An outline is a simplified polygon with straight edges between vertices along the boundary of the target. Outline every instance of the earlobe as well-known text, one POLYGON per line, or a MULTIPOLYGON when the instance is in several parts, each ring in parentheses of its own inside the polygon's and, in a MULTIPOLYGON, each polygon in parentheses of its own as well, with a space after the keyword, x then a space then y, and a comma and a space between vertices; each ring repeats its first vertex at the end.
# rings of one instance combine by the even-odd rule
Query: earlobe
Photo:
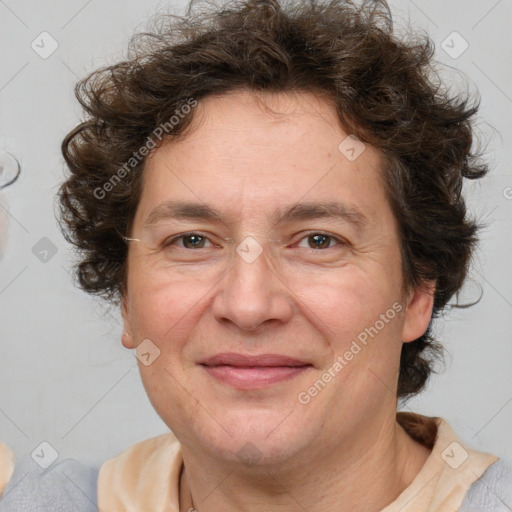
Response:
POLYGON ((130 326, 127 301, 125 296, 122 296, 121 310, 123 322, 122 345, 126 348, 131 349, 135 348, 134 341, 130 326))
POLYGON ((414 341, 424 334, 431 320, 434 301, 435 286, 435 282, 427 282, 419 285, 411 291, 408 297, 402 334, 402 342, 408 342, 414 341))
POLYGON ((134 349, 135 345, 133 341, 133 337, 131 333, 125 330, 124 329, 122 336, 122 345, 126 348, 130 349, 134 349))

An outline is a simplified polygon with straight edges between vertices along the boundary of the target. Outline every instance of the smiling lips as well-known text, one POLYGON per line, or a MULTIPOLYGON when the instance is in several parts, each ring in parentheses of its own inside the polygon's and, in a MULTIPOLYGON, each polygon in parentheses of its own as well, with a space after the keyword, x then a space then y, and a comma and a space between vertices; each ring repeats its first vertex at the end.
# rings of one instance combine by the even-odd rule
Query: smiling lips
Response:
POLYGON ((267 354, 252 356, 233 353, 221 353, 200 362, 200 363, 210 375, 217 380, 243 390, 257 389, 286 380, 299 374, 312 366, 311 364, 285 356, 273 354, 267 354))

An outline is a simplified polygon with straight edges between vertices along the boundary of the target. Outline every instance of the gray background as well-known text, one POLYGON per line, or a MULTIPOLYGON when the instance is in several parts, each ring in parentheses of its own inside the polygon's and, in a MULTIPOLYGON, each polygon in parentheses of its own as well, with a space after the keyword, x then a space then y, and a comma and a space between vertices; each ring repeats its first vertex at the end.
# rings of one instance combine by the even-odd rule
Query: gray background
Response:
MULTIPOLYGON (((69 273, 73 256, 55 224, 55 194, 64 172, 59 143, 81 116, 72 88, 78 78, 106 63, 112 63, 123 56, 129 36, 145 27, 149 16, 158 9, 184 10, 184 2, 80 0, 56 1, 0 0, 0 148, 17 155, 24 169, 18 183, 1 193, 0 214, 9 218, 4 258, 0 263, 0 440, 11 446, 19 456, 30 453, 43 441, 49 442, 61 458, 73 457, 96 465, 134 443, 167 430, 146 399, 132 353, 120 344, 121 327, 118 314, 74 287, 69 273), (30 47, 33 40, 42 47, 40 34, 46 31, 58 42, 58 49, 45 60, 30 47), (43 249, 51 248, 45 259, 43 249)), ((432 379, 426 392, 406 405, 407 409, 446 418, 466 442, 512 460, 512 275, 510 265, 512 222, 511 119, 512 111, 512 1, 442 0, 391 1, 396 23, 427 31, 434 41, 443 76, 457 87, 466 87, 459 70, 466 74, 471 91, 479 90, 482 99, 479 125, 493 172, 484 182, 467 186, 470 210, 488 224, 462 299, 473 300, 483 287, 482 302, 467 310, 453 310, 437 323, 437 332, 449 352, 445 371, 432 379), (455 52, 463 47, 453 32, 458 31, 470 47, 455 59, 442 50, 445 39, 455 52)), ((50 40, 45 39, 45 52, 50 48, 50 40)))

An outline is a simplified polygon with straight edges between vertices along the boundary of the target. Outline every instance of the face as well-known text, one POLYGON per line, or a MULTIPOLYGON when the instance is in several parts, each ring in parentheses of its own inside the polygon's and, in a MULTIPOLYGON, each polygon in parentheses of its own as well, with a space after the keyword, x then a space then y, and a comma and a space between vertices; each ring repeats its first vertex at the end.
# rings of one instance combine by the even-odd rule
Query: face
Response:
POLYGON ((430 295, 419 289, 404 291, 397 226, 384 192, 379 151, 347 138, 329 101, 307 93, 257 96, 247 91, 203 99, 198 105, 191 132, 182 140, 170 142, 151 153, 144 171, 142 192, 132 230, 128 259, 127 291, 123 299, 124 345, 145 354, 138 365, 151 403, 187 449, 230 461, 253 457, 255 463, 278 463, 349 443, 378 429, 384 418, 394 417, 401 344, 419 337, 426 330, 432 305, 430 295))

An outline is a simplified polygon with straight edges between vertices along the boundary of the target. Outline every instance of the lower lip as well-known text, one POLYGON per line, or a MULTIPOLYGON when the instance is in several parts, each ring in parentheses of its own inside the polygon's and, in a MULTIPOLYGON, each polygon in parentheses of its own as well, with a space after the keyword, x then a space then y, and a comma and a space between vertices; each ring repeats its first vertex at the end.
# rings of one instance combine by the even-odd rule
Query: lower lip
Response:
POLYGON ((239 389, 246 389, 244 390, 263 388, 292 378, 302 373, 310 367, 309 365, 305 366, 291 367, 284 366, 282 367, 239 367, 219 365, 220 366, 203 366, 208 373, 214 378, 219 381, 230 385, 239 389))

